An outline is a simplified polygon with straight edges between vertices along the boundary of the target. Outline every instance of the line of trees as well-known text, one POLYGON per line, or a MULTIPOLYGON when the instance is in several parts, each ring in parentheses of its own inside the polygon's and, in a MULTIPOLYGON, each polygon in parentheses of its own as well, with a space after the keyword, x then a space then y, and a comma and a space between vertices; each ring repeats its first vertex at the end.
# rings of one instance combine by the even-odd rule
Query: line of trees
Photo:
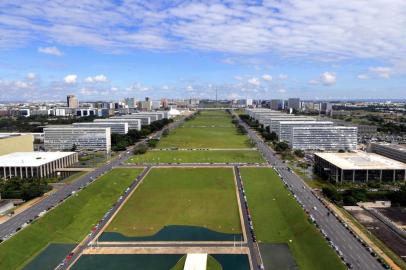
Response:
POLYGON ((0 182, 0 189, 1 197, 5 199, 22 199, 26 201, 43 195, 45 193, 51 190, 52 188, 47 182, 46 180, 42 179, 35 179, 31 178, 27 179, 12 178, 7 180, 1 179, 0 182))
POLYGON ((400 189, 396 191, 388 190, 379 191, 371 192, 364 188, 357 188, 344 190, 340 191, 334 186, 323 187, 322 192, 325 196, 335 203, 342 205, 356 205, 357 202, 373 201, 380 200, 387 200, 391 201, 393 206, 406 206, 406 185, 402 185, 400 189))
POLYGON ((131 130, 126 134, 112 134, 111 138, 112 150, 115 151, 124 151, 128 146, 133 145, 141 139, 144 138, 150 134, 160 130, 169 124, 173 122, 173 119, 169 119, 163 118, 165 119, 158 120, 153 122, 149 125, 143 126, 140 131, 136 130, 131 130))

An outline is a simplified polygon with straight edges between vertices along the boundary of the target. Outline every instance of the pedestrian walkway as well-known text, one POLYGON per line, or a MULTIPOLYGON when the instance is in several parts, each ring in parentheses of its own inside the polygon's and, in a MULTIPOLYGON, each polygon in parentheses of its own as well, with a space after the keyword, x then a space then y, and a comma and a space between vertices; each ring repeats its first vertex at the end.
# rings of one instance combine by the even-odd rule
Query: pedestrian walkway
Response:
POLYGON ((184 270, 206 270, 207 260, 207 254, 187 254, 186 261, 185 260, 184 270))

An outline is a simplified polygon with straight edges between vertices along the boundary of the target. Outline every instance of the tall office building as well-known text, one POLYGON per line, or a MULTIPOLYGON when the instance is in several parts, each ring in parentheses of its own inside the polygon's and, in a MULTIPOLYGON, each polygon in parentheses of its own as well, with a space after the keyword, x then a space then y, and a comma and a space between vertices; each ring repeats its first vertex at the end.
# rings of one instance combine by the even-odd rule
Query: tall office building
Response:
POLYGON ((114 134, 127 134, 129 129, 128 126, 128 122, 112 122, 114 121, 109 122, 105 121, 107 122, 89 122, 73 123, 72 126, 77 127, 97 128, 104 128, 108 127, 111 129, 111 133, 114 134))
POLYGON ((124 101, 124 102, 128 107, 129 108, 136 108, 136 100, 133 98, 126 98, 124 101))
POLYGON ((68 95, 67 98, 67 106, 70 108, 78 108, 79 106, 79 102, 76 96, 74 95, 68 95))
POLYGON ((46 151, 64 151, 73 149, 78 150, 97 150, 109 152, 111 151, 111 128, 92 128, 84 127, 62 126, 56 127, 48 127, 44 128, 44 146, 46 151))
POLYGON ((355 150, 357 145, 357 127, 350 127, 334 126, 332 127, 294 127, 292 130, 291 141, 290 139, 289 144, 292 149, 313 150, 355 150))
POLYGON ((327 121, 301 121, 289 120, 287 121, 279 121, 278 133, 277 133, 279 140, 279 141, 283 141, 290 142, 292 136, 293 130, 293 128, 302 127, 326 127, 330 126, 331 127, 333 126, 333 122, 327 121))
POLYGON ((279 99, 272 99, 270 102, 270 109, 275 110, 280 110, 284 109, 284 108, 283 104, 284 106, 283 100, 279 99))
POLYGON ((301 109, 301 105, 300 100, 299 98, 289 98, 288 101, 288 108, 290 109, 297 110, 297 111, 301 109))

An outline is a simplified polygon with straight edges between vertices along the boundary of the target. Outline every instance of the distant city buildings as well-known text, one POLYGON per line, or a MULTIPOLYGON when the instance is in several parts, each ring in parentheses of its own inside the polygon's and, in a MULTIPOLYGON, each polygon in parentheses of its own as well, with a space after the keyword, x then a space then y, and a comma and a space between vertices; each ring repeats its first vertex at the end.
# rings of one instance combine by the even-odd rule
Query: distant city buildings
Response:
POLYGON ((67 107, 72 108, 78 108, 79 106, 79 102, 76 96, 74 95, 68 95, 67 98, 67 107))
POLYGON ((284 108, 284 104, 283 100, 279 99, 272 99, 270 102, 270 109, 275 110, 283 110, 284 108))
POLYGON ((300 100, 299 98, 289 98, 287 104, 288 109, 292 109, 296 111, 299 111, 301 109, 301 105, 300 100))

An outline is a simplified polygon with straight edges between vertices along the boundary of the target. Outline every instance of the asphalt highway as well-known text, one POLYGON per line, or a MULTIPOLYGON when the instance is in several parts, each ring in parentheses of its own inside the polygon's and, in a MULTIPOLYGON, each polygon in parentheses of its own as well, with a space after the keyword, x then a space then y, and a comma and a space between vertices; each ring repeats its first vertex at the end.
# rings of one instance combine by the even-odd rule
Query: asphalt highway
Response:
POLYGON ((358 238, 350 232, 346 225, 334 216, 325 205, 321 202, 316 194, 306 185, 302 179, 292 172, 282 160, 280 160, 270 148, 246 123, 239 119, 241 125, 246 129, 251 140, 255 143, 257 147, 269 164, 273 166, 301 205, 314 219, 316 223, 329 239, 331 245, 347 264, 348 268, 363 270, 383 269, 382 265, 371 254, 358 238))

